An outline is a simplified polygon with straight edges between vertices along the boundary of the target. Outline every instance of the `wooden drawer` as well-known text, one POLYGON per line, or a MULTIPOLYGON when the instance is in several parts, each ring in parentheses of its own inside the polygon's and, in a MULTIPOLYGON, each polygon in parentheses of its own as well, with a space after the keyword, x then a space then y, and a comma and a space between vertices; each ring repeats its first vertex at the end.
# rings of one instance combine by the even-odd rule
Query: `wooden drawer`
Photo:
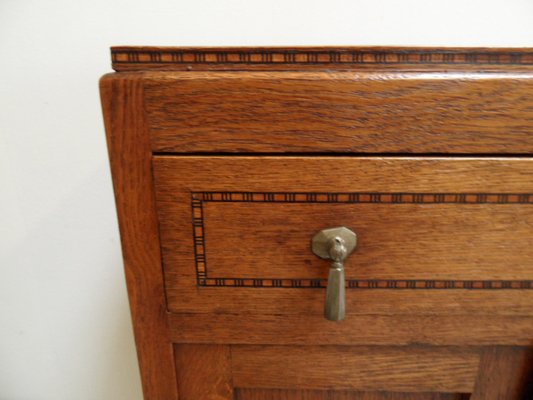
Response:
MULTIPOLYGON (((451 344, 490 342, 526 344, 530 336, 523 328, 531 323, 533 295, 533 179, 533 159, 298 157, 191 157, 157 156, 153 161, 168 306, 173 313, 211 313, 226 330, 223 336, 219 336, 220 327, 214 326, 202 334, 203 340, 268 343, 380 343, 401 344, 409 342, 451 344), (358 234, 358 249, 346 260, 347 316, 341 327, 321 320, 329 262, 318 258, 311 251, 310 240, 317 231, 332 226, 347 226, 358 234), (256 335, 250 337, 250 324, 234 324, 231 314, 256 324, 256 335), (427 330, 427 318, 439 319, 440 328, 427 330), (471 324, 481 322, 483 327, 475 330, 471 324), (397 329, 408 324, 411 330, 397 329), (269 331, 266 325, 279 327, 269 331), (230 315, 225 324, 223 314, 230 315), (267 324, 263 315, 271 316, 267 324), (233 325, 230 334, 226 325, 233 325)), ((180 329, 179 335, 186 335, 188 323, 180 329)))

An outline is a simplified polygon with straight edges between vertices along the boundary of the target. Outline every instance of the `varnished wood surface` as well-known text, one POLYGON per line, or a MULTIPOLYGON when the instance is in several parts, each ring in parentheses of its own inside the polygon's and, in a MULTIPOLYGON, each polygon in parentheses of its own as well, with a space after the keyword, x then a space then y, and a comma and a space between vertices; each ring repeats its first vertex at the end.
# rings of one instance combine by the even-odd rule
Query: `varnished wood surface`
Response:
MULTIPOLYGON (((529 305, 533 299, 532 290, 508 290, 430 289, 346 289, 347 310, 349 317, 364 314, 378 314, 406 316, 411 315, 427 316, 444 315, 476 315, 480 317, 492 316, 523 317, 533 316, 533 311, 529 305)), ((245 315, 255 314, 286 315, 297 315, 322 314, 325 288, 297 288, 225 287, 201 287, 185 286, 184 280, 172 279, 169 283, 169 300, 172 312, 219 313, 239 313, 245 315)))
POLYGON ((533 257, 533 193, 531 205, 471 204, 433 204, 305 203, 205 202, 203 208, 206 237, 205 255, 208 261, 209 276, 218 277, 254 279, 327 279, 329 262, 319 259, 310 251, 309 242, 311 237, 327 226, 347 226, 359 235, 356 251, 345 262, 346 278, 353 281, 402 279, 407 280, 532 280, 531 261, 533 257))
POLYGON ((175 346, 176 369, 179 383, 179 396, 180 400, 234 400, 233 389, 231 363, 231 352, 229 346, 219 345, 204 345, 184 344, 175 346))
MULTIPOLYGON (((359 248, 350 257, 346 267, 348 278, 396 280, 414 279, 429 280, 532 280, 530 271, 531 247, 532 204, 475 203, 484 199, 474 196, 468 198, 471 203, 421 204, 366 203, 357 205, 323 202, 319 204, 261 203, 237 201, 235 205, 216 202, 204 204, 204 242, 206 274, 212 278, 272 278, 321 278, 328 268, 327 262, 316 259, 309 247, 309 241, 317 230, 334 225, 347 225, 359 233, 359 248)), ((323 157, 158 157, 153 158, 169 309, 175 312, 322 315, 324 288, 283 288, 243 286, 199 287, 195 254, 201 250, 194 247, 191 208, 191 191, 260 192, 266 189, 270 192, 323 193, 339 192, 436 193, 528 193, 532 190, 533 161, 527 159, 371 158, 323 157)), ((533 290, 484 288, 458 290, 428 285, 423 289, 372 288, 347 290, 347 321, 359 314, 446 316, 458 315, 495 316, 530 316, 533 290)), ((523 329, 525 320, 517 320, 519 330, 523 329)))
POLYGON ((433 392, 468 393, 472 391, 479 363, 479 354, 477 349, 409 347, 405 348, 387 347, 302 346, 232 346, 232 360, 233 382, 235 387, 248 388, 266 388, 344 390, 350 389, 364 391, 379 390, 409 392, 433 392))
POLYGON ((496 70, 500 69, 526 68, 533 65, 533 50, 526 48, 457 48, 403 47, 231 47, 166 47, 144 46, 117 46, 112 48, 113 68, 117 71, 146 70, 246 70, 254 69, 267 70, 342 69, 390 68, 397 69, 422 69, 437 68, 446 70, 455 69, 496 70))
POLYGON ((531 400, 533 397, 533 354, 531 349, 523 348, 493 347, 485 348, 481 355, 480 365, 475 389, 470 400, 505 400, 509 399, 526 400, 531 400))
POLYGON ((532 154, 533 140, 530 133, 533 128, 533 75, 529 73, 492 73, 466 72, 462 73, 412 72, 341 72, 337 71, 291 72, 179 72, 147 75, 145 85, 147 117, 152 139, 152 150, 159 152, 271 152, 280 153, 303 152, 370 153, 508 153, 532 154))
MULTIPOLYGON (((219 314, 215 312, 211 314, 173 314, 169 316, 172 341, 179 343, 211 343, 303 345, 309 344, 398 345, 420 344, 443 345, 516 345, 527 346, 531 345, 533 317, 486 315, 479 315, 475 313, 460 315, 381 315, 377 314, 359 315, 349 315, 343 322, 338 324, 325 320, 321 312, 304 315, 219 314)), ((488 295, 486 301, 491 302, 488 295)))
POLYGON ((101 94, 119 223, 127 284, 145 400, 177 400, 177 386, 174 365, 174 358, 167 328, 166 307, 159 241, 159 237, 152 178, 150 152, 144 115, 141 111, 143 106, 143 87, 140 74, 105 75, 100 82, 101 94))
POLYGON ((123 72, 102 78, 101 89, 129 294, 145 400, 408 400, 466 400, 473 391, 472 400, 530 400, 531 362, 529 350, 502 345, 531 346, 533 323, 533 279, 531 275, 533 170, 532 109, 533 49, 343 48, 190 48, 122 47, 113 49, 113 67, 123 72), (308 248, 310 237, 325 224, 350 225, 359 233, 359 248, 348 260, 347 320, 337 325, 323 319, 322 310, 327 263, 313 257, 308 248), (397 157, 340 157, 365 154, 419 154, 421 158, 397 157), (301 157, 265 157, 273 153, 301 157), (429 156, 461 154, 461 158, 429 156), (365 201, 353 201, 355 192, 365 201))
POLYGON ((286 389, 236 389, 236 400, 469 400, 469 394, 453 394, 431 393, 404 393, 382 392, 364 392, 342 391, 294 390, 286 389))

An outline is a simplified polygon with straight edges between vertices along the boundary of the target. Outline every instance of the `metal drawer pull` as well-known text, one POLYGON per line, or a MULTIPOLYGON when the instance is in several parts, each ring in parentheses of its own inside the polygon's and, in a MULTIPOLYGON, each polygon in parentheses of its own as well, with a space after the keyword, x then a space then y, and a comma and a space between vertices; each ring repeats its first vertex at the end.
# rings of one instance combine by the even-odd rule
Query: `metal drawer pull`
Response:
POLYGON ((332 260, 329 271, 328 281, 324 314, 325 318, 332 321, 340 321, 344 319, 345 315, 345 285, 344 262, 348 255, 356 248, 357 238, 356 234, 346 227, 336 227, 322 230, 315 235, 312 240, 312 250, 314 254, 323 259, 328 259, 332 260))

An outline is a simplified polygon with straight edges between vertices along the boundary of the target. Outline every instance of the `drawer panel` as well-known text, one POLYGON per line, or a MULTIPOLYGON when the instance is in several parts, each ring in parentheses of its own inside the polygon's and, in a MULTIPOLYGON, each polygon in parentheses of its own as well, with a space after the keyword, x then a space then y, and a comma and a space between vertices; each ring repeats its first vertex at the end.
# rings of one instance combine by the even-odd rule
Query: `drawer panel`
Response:
POLYGON ((157 152, 273 152, 277 153, 306 152, 369 153, 533 153, 533 75, 529 72, 477 73, 473 72, 377 72, 318 71, 312 72, 279 71, 262 72, 168 72, 164 74, 147 74, 144 83, 147 122, 151 137, 152 149, 157 152))
POLYGON ((153 159, 169 310, 180 312, 235 312, 302 313, 318 311, 322 306, 328 262, 317 258, 310 250, 310 239, 319 229, 344 224, 359 234, 359 246, 346 262, 347 301, 352 311, 368 313, 400 311, 475 311, 494 313, 494 303, 486 304, 484 299, 500 302, 502 314, 524 314, 532 305, 533 215, 533 162, 528 159, 435 159, 320 157, 161 157, 153 159), (375 296, 374 291, 386 292, 386 298, 375 296))
MULTIPOLYGON (((355 231, 359 238, 356 250, 345 262, 347 280, 349 288, 367 288, 372 284, 385 288, 431 288, 432 283, 438 288, 478 288, 481 283, 497 289, 514 280, 526 280, 531 277, 533 256, 532 213, 522 203, 510 204, 497 204, 503 195, 470 194, 465 200, 458 194, 350 193, 316 193, 192 192, 193 211, 203 229, 197 231, 197 256, 206 258, 205 263, 197 263, 199 278, 204 286, 247 287, 324 287, 327 274, 326 262, 313 254, 309 249, 310 236, 326 227, 344 225, 355 231), (493 201, 487 204, 473 204, 464 202, 493 201)), ((513 287, 522 283, 510 283, 513 287)))
POLYGON ((533 160, 525 158, 475 158, 241 157, 202 157, 156 156, 153 161, 168 308, 173 313, 218 314, 204 317, 176 317, 176 329, 172 328, 175 342, 286 343, 346 343, 403 344, 417 342, 440 344, 492 343, 525 344, 531 339, 533 308, 533 160), (341 331, 322 317, 329 262, 318 258, 310 250, 310 240, 319 229, 343 224, 358 233, 358 248, 346 261, 346 320, 341 331))

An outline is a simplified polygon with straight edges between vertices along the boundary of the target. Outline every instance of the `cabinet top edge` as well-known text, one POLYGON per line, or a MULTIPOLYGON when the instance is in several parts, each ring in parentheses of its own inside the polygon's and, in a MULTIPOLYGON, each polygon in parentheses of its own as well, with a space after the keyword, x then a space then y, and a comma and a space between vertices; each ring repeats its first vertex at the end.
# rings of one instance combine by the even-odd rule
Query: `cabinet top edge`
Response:
POLYGON ((112 66, 115 71, 170 70, 295 70, 318 69, 346 69, 350 70, 371 69, 424 70, 500 70, 533 69, 533 48, 443 47, 164 47, 142 46, 117 46, 111 48, 112 66))

